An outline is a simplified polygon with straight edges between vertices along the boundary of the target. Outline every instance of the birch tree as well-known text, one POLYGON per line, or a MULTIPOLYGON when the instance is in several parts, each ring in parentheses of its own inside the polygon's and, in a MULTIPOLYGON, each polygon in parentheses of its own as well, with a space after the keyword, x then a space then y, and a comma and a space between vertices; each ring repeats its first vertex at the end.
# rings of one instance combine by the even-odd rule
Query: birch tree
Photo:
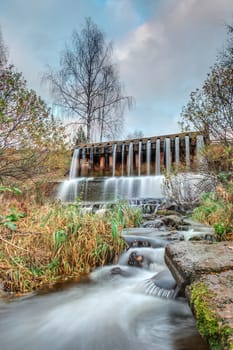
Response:
POLYGON ((113 53, 112 44, 106 42, 103 32, 99 30, 96 24, 89 18, 87 18, 84 26, 80 33, 76 31, 73 32, 70 44, 66 46, 61 55, 59 69, 55 71, 50 68, 44 76, 44 80, 50 82, 51 91, 58 105, 64 108, 77 117, 77 123, 83 125, 86 131, 86 136, 87 142, 91 142, 91 133, 94 128, 98 128, 101 140, 105 134, 112 133, 114 129, 117 129, 117 125, 121 124, 121 130, 123 123, 123 113, 125 108, 131 106, 132 102, 132 98, 124 95, 123 86, 119 79, 116 67, 112 62, 112 55, 113 53))

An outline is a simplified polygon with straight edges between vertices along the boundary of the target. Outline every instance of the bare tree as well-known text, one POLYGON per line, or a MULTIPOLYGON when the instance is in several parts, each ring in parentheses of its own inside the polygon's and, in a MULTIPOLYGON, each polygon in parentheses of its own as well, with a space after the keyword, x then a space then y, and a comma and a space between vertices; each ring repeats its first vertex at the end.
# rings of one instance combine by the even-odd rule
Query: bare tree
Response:
MULTIPOLYGON (((104 35, 90 18, 86 18, 85 25, 80 34, 76 31, 73 32, 71 46, 67 45, 61 55, 60 62, 60 69, 56 72, 50 68, 43 78, 50 83, 52 93, 59 105, 74 113, 86 129, 86 134, 87 142, 91 141, 91 130, 95 127, 99 128, 100 139, 106 134, 106 130, 111 131, 118 122, 118 118, 122 117, 125 106, 131 106, 132 98, 123 94, 123 87, 120 81, 115 67, 112 62, 112 47, 111 43, 107 44, 105 41, 104 35), (114 111, 122 112, 114 115, 114 111)), ((121 128, 122 126, 122 118, 121 120, 121 128)))

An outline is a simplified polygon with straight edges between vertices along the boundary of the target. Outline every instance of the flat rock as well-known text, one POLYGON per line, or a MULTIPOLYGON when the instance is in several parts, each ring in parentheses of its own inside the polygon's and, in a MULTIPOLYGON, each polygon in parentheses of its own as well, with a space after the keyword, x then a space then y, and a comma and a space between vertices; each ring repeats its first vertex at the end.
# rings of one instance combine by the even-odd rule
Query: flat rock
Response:
POLYGON ((147 236, 154 237, 158 235, 158 231, 154 228, 147 228, 141 227, 139 228, 130 228, 124 229, 121 233, 122 236, 130 235, 139 236, 147 236))
POLYGON ((204 242, 191 242, 183 241, 172 244, 168 244, 165 249, 165 261, 177 282, 178 286, 182 289, 180 290, 184 292, 186 286, 199 279, 203 274, 218 273, 228 270, 233 270, 233 242, 220 242, 216 243, 204 242))

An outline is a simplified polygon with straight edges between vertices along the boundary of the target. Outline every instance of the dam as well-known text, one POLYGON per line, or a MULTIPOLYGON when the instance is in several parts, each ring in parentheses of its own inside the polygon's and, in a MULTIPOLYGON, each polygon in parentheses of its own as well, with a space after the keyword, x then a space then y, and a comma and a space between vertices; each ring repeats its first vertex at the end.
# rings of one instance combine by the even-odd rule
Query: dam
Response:
POLYGON ((191 172, 195 172, 198 168, 199 159, 198 155, 205 142, 203 135, 195 132, 177 134, 157 136, 145 138, 97 143, 81 144, 74 149, 69 172, 69 178, 62 182, 58 191, 57 198, 63 201, 74 201, 78 197, 83 201, 107 202, 125 198, 129 199, 136 198, 162 198, 161 185, 164 175, 169 173, 174 170, 178 172, 186 171, 191 172))

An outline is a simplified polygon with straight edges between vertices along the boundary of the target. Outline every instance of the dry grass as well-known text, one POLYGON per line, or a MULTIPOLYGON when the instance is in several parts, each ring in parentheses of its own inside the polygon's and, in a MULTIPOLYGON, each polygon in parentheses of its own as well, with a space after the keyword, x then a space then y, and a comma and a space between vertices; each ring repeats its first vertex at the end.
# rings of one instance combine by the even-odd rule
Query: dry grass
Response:
POLYGON ((33 205, 10 200, 1 207, 2 218, 0 229, 0 280, 3 284, 5 290, 18 293, 28 292, 37 289, 46 284, 77 277, 89 272, 95 267, 111 262, 114 258, 115 254, 119 254, 126 245, 119 236, 120 230, 125 226, 132 226, 135 220, 140 217, 139 213, 134 211, 124 204, 119 205, 102 216, 91 214, 83 214, 81 208, 77 205, 64 205, 60 203, 48 204, 43 206, 33 205), (6 220, 7 215, 11 217, 12 212, 17 213, 25 212, 26 216, 17 218, 16 222, 17 228, 13 231, 3 224, 6 220))

